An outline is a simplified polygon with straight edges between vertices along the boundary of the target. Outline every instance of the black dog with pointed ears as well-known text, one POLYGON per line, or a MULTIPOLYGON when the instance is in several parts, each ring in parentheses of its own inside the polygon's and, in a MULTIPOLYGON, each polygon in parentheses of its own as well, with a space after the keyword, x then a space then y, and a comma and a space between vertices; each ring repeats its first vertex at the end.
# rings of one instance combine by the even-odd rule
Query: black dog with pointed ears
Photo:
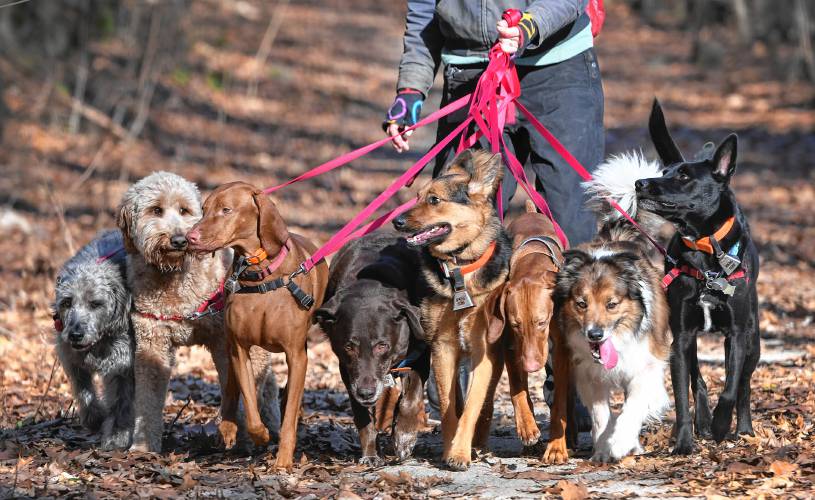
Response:
POLYGON ((688 392, 689 383, 694 393, 696 433, 703 437, 711 436, 720 443, 730 431, 734 406, 737 414, 737 433, 753 435, 750 404, 751 377, 760 357, 760 343, 756 283, 759 271, 759 256, 751 237, 747 221, 729 185, 736 168, 737 136, 733 133, 718 145, 712 158, 686 162, 669 134, 660 104, 655 100, 649 123, 649 133, 665 168, 662 177, 636 181, 636 190, 639 206, 656 213, 674 224, 678 230, 669 244, 668 253, 676 262, 666 262, 667 274, 663 280, 670 307, 670 324, 673 334, 671 373, 676 406, 675 454, 691 454, 694 449, 688 392), (698 331, 719 330, 725 337, 725 386, 711 417, 706 386, 698 366, 696 338, 698 331))

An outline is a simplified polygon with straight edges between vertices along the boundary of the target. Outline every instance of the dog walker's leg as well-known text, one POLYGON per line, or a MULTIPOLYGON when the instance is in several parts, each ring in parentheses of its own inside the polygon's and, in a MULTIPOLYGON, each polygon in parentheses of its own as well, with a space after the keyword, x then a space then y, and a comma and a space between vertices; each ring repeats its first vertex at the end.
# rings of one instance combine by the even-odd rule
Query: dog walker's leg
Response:
POLYGON ((563 341, 559 338, 560 333, 554 320, 550 327, 550 335, 554 340, 553 366, 554 374, 554 400, 551 407, 550 416, 549 442, 542 460, 548 464, 556 463, 557 464, 568 462, 568 454, 566 438, 567 422, 567 413, 568 394, 570 390, 570 369, 568 349, 563 341))
POLYGON ((131 443, 134 416, 133 409, 134 389, 133 374, 131 369, 127 369, 124 373, 117 373, 104 378, 105 399, 109 408, 109 413, 105 423, 105 429, 102 440, 102 447, 107 450, 118 449, 126 449, 131 443))
POLYGON ((725 340, 725 384, 714 411, 711 430, 714 440, 721 442, 729 431, 732 423, 733 412, 738 393, 739 384, 741 380, 745 361, 744 331, 733 328, 725 340))
POLYGON ((161 448, 163 432, 163 410, 173 363, 174 351, 166 337, 166 332, 157 332, 151 339, 149 332, 142 331, 140 336, 137 330, 134 372, 135 378, 135 394, 134 398, 135 418, 132 449, 138 451, 160 452, 161 448))
POLYGON ((473 441, 473 445, 476 449, 485 450, 488 448, 488 442, 493 420, 494 408, 494 395, 504 369, 504 347, 499 343, 488 345, 488 356, 492 356, 492 373, 484 402, 476 426, 473 441))
POLYGON ((472 380, 466 398, 463 412, 457 427, 446 462, 449 467, 455 470, 465 470, 471 462, 473 437, 476 424, 484 404, 492 375, 494 363, 498 360, 489 352, 485 336, 471 340, 471 360, 473 367, 472 380))
POLYGON ((420 375, 415 371, 411 371, 402 377, 402 390, 395 417, 395 423, 393 429, 393 438, 396 455, 400 461, 407 459, 412 454, 417 438, 418 433, 424 421, 424 387, 420 375))
POLYGON ((234 341, 232 348, 234 353, 232 369, 237 379, 244 405, 245 420, 247 432, 255 445, 262 446, 267 444, 270 438, 269 433, 260 418, 257 399, 257 392, 254 375, 251 371, 251 365, 248 364, 249 360, 248 348, 234 341))
POLYGON ((510 393, 514 411, 516 431, 524 446, 531 446, 538 442, 541 434, 536 422, 528 387, 528 374, 520 365, 516 360, 514 356, 507 356, 505 362, 510 388, 510 393))
POLYGON ((750 405, 751 401, 751 379, 760 357, 760 337, 758 329, 758 309, 757 306, 753 308, 754 314, 754 325, 756 325, 753 331, 747 332, 745 340, 745 347, 747 352, 744 367, 739 384, 737 402, 737 433, 740 434, 754 435, 752 424, 751 411, 750 405))
POLYGON ((286 357, 288 372, 288 377, 286 399, 286 405, 280 435, 280 443, 274 468, 290 470, 293 463, 293 455, 295 450, 297 429, 305 382, 307 363, 307 356, 305 344, 286 351, 286 357))

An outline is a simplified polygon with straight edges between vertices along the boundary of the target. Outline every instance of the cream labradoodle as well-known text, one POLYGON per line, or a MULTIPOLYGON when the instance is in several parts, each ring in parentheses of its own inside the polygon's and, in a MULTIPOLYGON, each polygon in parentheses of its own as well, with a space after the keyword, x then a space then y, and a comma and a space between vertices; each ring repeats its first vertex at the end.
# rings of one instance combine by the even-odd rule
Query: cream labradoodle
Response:
MULTIPOLYGON (((201 256, 187 252, 186 234, 202 214, 200 193, 194 184, 175 174, 157 171, 132 185, 125 194, 120 205, 117 219, 128 255, 127 279, 133 298, 132 323, 135 335, 135 421, 132 450, 160 452, 163 432, 163 409, 177 346, 204 345, 211 353, 222 389, 226 383, 228 362, 222 313, 217 313, 193 319, 192 314, 217 291, 231 265, 231 251, 221 251, 201 256)), ((274 375, 269 368, 269 355, 263 352, 255 352, 252 356, 263 420, 273 434, 277 434, 279 419, 278 391, 274 375)))

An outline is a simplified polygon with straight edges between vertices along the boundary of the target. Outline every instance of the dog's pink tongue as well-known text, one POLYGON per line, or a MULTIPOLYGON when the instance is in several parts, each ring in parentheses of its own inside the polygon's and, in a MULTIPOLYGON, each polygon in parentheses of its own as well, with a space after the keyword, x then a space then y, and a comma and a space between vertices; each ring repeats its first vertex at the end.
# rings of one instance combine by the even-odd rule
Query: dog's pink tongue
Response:
POLYGON ((600 358, 604 366, 607 370, 613 369, 616 365, 618 361, 618 354, 612 342, 610 337, 601 344, 599 348, 600 358))

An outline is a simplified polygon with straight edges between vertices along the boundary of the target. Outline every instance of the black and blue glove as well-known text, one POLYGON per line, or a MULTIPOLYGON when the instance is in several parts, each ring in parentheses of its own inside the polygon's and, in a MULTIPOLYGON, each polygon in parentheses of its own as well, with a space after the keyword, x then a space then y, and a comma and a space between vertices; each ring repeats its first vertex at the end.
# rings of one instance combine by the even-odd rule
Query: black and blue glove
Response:
POLYGON ((387 113, 385 121, 383 123, 383 130, 387 131, 388 127, 393 124, 397 124, 401 130, 416 124, 419 120, 424 100, 424 96, 422 92, 412 89, 400 89, 393 103, 387 113))

